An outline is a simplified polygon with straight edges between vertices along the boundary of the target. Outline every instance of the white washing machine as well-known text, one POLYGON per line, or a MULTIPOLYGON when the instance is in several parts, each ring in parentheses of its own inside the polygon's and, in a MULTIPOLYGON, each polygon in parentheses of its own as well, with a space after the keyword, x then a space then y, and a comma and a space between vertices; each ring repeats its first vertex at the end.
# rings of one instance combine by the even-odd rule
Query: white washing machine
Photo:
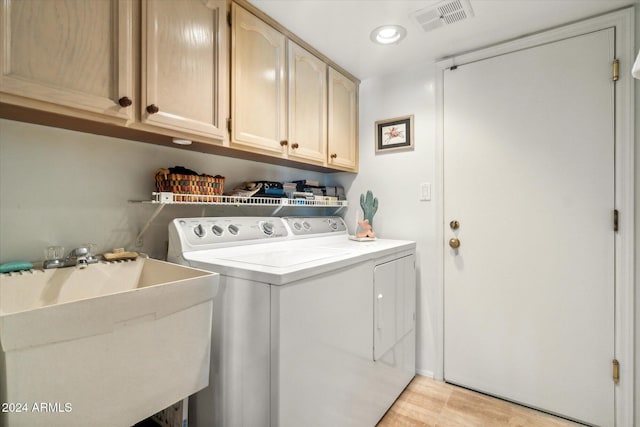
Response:
POLYGON ((346 224, 338 217, 279 218, 240 217, 176 218, 169 226, 169 261, 220 273, 219 293, 214 300, 210 378, 208 387, 190 398, 189 420, 195 427, 308 427, 351 426, 374 427, 415 374, 415 242, 383 239, 361 242, 349 240, 346 224))

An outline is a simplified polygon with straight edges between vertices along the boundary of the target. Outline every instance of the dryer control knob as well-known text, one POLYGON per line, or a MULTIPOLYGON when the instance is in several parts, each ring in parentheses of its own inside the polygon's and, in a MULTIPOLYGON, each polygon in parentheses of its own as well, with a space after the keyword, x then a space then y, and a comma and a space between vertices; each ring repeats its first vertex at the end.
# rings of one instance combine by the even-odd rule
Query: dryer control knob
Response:
POLYGON ((215 226, 212 226, 212 232, 217 236, 222 236, 224 230, 221 226, 217 225, 213 225, 215 226))
POLYGON ((274 230, 274 226, 272 223, 268 222, 264 222, 261 226, 262 230, 266 235, 270 236, 273 234, 274 230))
POLYGON ((239 231, 239 227, 233 224, 230 224, 228 227, 228 231, 233 235, 237 235, 239 231))
POLYGON ((205 228, 201 225, 203 224, 198 224, 198 225, 194 227, 193 231, 196 236, 200 238, 202 238, 204 237, 206 233, 205 228))

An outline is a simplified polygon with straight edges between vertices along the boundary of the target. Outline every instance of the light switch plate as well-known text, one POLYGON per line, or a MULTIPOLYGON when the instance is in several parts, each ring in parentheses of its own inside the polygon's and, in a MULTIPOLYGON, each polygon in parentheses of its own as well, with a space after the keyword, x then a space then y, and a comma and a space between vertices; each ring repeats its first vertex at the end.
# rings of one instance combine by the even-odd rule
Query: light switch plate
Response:
POLYGON ((431 199, 431 183, 425 182, 427 183, 420 183, 419 196, 419 200, 422 201, 430 201, 431 199))

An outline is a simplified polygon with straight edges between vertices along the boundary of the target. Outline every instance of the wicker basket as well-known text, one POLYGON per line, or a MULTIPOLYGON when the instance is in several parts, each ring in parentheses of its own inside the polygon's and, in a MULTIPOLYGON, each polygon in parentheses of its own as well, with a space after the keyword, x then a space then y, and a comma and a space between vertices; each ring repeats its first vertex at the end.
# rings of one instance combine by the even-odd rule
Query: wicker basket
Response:
POLYGON ((188 175, 171 173, 168 169, 160 168, 155 173, 156 188, 158 192, 171 192, 175 194, 179 194, 190 195, 189 197, 184 197, 184 200, 179 196, 174 196, 174 201, 201 201, 201 202, 212 201, 210 196, 219 196, 223 194, 225 177, 220 176, 198 175, 188 175), (207 196, 194 199, 191 195, 203 196, 207 196))

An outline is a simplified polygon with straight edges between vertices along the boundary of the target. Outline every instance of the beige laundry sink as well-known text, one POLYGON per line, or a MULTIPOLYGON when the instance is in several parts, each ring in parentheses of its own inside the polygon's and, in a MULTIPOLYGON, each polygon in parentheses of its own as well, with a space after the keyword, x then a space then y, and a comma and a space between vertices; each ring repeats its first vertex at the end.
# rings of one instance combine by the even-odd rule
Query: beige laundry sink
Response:
POLYGON ((92 426, 127 427, 207 386, 209 366, 212 302, 218 288, 218 276, 213 273, 150 259, 140 258, 134 261, 102 262, 80 269, 72 267, 4 274, 0 278, 0 402, 0 425, 21 426, 92 426))

